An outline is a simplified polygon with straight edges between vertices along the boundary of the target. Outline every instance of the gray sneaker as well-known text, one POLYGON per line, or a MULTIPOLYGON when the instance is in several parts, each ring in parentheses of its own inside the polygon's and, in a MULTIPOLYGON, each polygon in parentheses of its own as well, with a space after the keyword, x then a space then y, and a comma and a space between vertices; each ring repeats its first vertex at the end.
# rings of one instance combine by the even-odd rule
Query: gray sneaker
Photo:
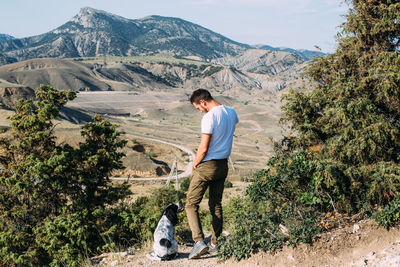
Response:
POLYGON ((208 253, 213 256, 218 254, 218 245, 212 246, 211 237, 211 235, 207 237, 204 240, 204 241, 208 247, 208 253))
POLYGON ((200 258, 200 256, 207 252, 209 248, 208 247, 205 243, 204 240, 203 240, 196 243, 195 244, 193 248, 191 253, 189 255, 188 259, 196 259, 200 258))
POLYGON ((212 246, 210 242, 208 245, 208 253, 213 256, 218 255, 218 245, 212 246))

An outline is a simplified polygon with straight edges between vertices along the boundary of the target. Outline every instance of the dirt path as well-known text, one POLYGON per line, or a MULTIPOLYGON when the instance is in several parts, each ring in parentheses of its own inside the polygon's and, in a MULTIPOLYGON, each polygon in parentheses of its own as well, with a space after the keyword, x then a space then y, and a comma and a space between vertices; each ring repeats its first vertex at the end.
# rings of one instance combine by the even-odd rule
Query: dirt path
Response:
POLYGON ((238 262, 231 260, 223 262, 218 262, 217 256, 204 255, 201 259, 195 260, 188 260, 187 257, 191 250, 191 247, 179 246, 179 257, 175 260, 164 262, 152 261, 146 258, 146 254, 150 252, 151 248, 134 251, 131 256, 127 252, 109 254, 105 254, 100 262, 95 266, 149 266, 182 267, 235 266, 239 267, 262 266, 281 267, 294 266, 298 267, 321 266, 339 266, 343 267, 352 266, 400 266, 400 229, 392 229, 388 231, 382 227, 378 226, 374 221, 364 221, 353 225, 353 224, 330 232, 319 235, 313 246, 302 244, 296 248, 286 247, 281 251, 273 255, 265 253, 259 253, 246 260, 238 262))

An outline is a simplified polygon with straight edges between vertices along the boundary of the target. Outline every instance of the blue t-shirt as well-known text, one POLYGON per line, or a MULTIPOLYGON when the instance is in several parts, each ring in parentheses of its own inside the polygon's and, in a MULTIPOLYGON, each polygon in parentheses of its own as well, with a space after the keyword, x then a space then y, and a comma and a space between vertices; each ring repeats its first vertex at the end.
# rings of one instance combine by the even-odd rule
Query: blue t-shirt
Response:
POLYGON ((233 136, 235 129, 235 127, 239 120, 236 113, 234 109, 230 107, 222 105, 214 107, 208 112, 203 116, 201 123, 201 132, 207 134, 212 134, 209 146, 208 151, 203 161, 206 161, 214 159, 224 159, 228 158, 231 152, 232 148, 233 136))

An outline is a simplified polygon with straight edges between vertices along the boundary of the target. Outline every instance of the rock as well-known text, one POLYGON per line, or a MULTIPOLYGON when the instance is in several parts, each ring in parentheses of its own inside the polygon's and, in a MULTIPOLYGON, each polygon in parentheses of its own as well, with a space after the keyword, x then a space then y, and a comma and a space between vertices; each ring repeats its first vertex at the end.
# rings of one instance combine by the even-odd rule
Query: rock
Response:
POLYGON ((117 266, 118 264, 118 260, 114 260, 110 262, 109 261, 108 266, 117 266))
POLYGON ((354 224, 353 227, 353 231, 352 232, 353 234, 357 232, 359 229, 360 231, 360 226, 358 224, 354 224))

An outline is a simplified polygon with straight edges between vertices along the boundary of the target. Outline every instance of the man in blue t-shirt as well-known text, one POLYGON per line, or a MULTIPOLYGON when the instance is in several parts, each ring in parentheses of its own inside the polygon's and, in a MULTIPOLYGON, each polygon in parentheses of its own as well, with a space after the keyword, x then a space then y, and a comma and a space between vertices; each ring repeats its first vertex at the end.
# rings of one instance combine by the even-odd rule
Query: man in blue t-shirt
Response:
POLYGON ((235 127, 238 122, 238 118, 234 109, 230 107, 222 105, 213 99, 209 91, 202 89, 198 89, 192 93, 190 100, 194 107, 204 114, 201 123, 201 139, 193 165, 193 169, 187 194, 186 205, 186 211, 193 240, 196 242, 192 251, 189 256, 189 260, 197 258, 208 251, 211 254, 217 254, 217 239, 220 235, 222 231, 222 206, 221 204, 224 187, 224 183, 228 173, 228 165, 227 161, 231 153, 233 138, 235 127), (212 217, 212 234, 210 242, 205 242, 198 211, 200 203, 206 190, 209 186, 209 207, 212 217))

